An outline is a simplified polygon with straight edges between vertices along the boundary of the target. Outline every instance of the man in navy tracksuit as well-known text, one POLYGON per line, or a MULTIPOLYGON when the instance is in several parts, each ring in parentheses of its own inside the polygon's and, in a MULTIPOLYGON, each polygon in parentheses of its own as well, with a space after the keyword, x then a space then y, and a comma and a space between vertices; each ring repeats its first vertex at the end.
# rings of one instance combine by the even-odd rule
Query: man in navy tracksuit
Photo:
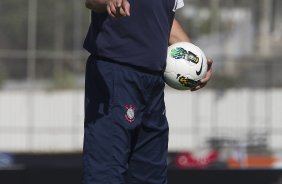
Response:
MULTIPOLYGON (((85 127, 83 157, 83 184, 167 184, 167 166, 166 162, 168 137, 168 125, 165 113, 163 72, 165 65, 168 44, 183 41, 191 41, 179 24, 174 18, 175 10, 185 5, 182 0, 86 0, 86 7, 92 10, 92 21, 84 45, 85 49, 91 53, 86 66, 85 109, 85 127)), ((207 75, 194 90, 198 90, 207 83, 211 75, 211 61, 209 61, 209 69, 207 75)))

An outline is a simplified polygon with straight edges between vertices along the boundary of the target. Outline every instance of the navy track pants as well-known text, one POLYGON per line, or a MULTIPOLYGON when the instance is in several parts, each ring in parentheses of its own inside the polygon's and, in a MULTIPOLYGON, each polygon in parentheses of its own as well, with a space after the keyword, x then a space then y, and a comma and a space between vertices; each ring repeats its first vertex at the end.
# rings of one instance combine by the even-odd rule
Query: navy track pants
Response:
POLYGON ((83 155, 83 184, 167 184, 167 163, 168 125, 165 113, 164 94, 164 83, 162 73, 145 71, 132 67, 110 62, 105 59, 97 59, 92 56, 90 56, 87 62, 86 69, 85 104, 84 142, 83 155))

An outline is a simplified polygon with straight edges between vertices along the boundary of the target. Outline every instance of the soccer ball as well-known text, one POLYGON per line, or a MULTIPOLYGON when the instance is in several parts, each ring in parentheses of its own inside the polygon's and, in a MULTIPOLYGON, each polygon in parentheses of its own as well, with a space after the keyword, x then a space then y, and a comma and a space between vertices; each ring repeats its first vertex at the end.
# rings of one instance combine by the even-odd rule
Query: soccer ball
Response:
POLYGON ((168 47, 166 67, 164 74, 164 78, 166 83, 171 87, 180 90, 187 90, 192 89, 199 84, 200 80, 206 76, 207 70, 207 59, 203 51, 198 47, 191 43, 187 42, 178 42, 168 47))

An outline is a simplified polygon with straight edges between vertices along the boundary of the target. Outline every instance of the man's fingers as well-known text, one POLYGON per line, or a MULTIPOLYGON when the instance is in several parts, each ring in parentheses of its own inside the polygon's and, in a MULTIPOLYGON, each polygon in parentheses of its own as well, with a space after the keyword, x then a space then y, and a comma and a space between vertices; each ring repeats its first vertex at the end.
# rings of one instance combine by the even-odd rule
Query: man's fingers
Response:
POLYGON ((207 83, 210 79, 212 75, 212 68, 213 60, 212 59, 208 59, 207 62, 208 62, 208 66, 207 73, 205 77, 206 78, 204 78, 199 82, 203 83, 207 83))
POLYGON ((121 7, 122 4, 122 0, 116 0, 116 7, 121 7))
POLYGON ((115 16, 111 11, 111 9, 109 5, 107 7, 107 11, 110 16, 115 17, 115 16))
POLYGON ((207 83, 210 79, 212 74, 212 69, 208 70, 208 71, 205 77, 206 78, 204 78, 199 82, 203 83, 207 83))
POLYGON ((208 71, 211 70, 213 62, 213 60, 209 58, 207 61, 208 67, 208 71))
POLYGON ((116 0, 114 1, 108 1, 107 7, 107 11, 109 15, 115 18, 125 16, 129 16, 130 12, 129 14, 130 5, 128 1, 126 0, 116 0))
POLYGON ((210 58, 207 59, 208 65, 210 65, 211 66, 213 62, 214 61, 210 58))
POLYGON ((122 16, 126 16, 126 14, 124 10, 122 9, 124 8, 119 8, 119 14, 122 16))
POLYGON ((129 15, 130 17, 130 2, 129 4, 128 0, 122 0, 122 8, 128 17, 129 15))
POLYGON ((116 8, 113 2, 112 2, 107 6, 110 6, 111 13, 115 15, 116 13, 116 8))
POLYGON ((191 92, 196 91, 204 87, 205 87, 205 86, 210 79, 212 75, 212 66, 213 60, 211 59, 209 59, 207 60, 208 64, 208 68, 207 72, 205 76, 205 78, 203 78, 197 86, 190 90, 193 91, 191 92))
POLYGON ((195 91, 199 90, 201 87, 199 86, 194 87, 196 88, 191 89, 192 92, 195 91))
POLYGON ((206 78, 204 78, 199 82, 203 83, 207 83, 210 79, 212 74, 212 69, 210 69, 207 73, 205 77, 206 78))
POLYGON ((190 90, 192 91, 196 91, 206 86, 207 82, 203 83, 199 82, 201 83, 199 84, 195 87, 190 90))

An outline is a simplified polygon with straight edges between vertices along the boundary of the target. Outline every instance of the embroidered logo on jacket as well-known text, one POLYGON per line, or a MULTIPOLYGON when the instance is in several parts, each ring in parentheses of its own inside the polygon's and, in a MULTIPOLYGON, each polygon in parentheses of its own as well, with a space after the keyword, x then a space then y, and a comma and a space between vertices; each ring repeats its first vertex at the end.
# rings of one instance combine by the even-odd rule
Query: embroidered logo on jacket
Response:
POLYGON ((135 107, 132 105, 125 105, 126 112, 125 117, 126 120, 130 123, 134 122, 135 118, 135 107))

